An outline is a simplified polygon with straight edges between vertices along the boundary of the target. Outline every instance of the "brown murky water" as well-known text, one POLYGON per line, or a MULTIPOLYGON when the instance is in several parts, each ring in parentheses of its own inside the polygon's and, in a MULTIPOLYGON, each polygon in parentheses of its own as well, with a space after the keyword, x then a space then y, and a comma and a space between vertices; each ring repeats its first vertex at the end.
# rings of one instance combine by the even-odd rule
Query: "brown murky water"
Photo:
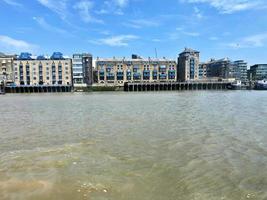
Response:
POLYGON ((122 93, 58 94, 23 95, 6 95, 0 97, 0 200, 6 200, 71 200, 75 199, 104 200, 166 200, 237 200, 248 199, 267 200, 267 92, 234 91, 232 92, 202 92, 122 93))

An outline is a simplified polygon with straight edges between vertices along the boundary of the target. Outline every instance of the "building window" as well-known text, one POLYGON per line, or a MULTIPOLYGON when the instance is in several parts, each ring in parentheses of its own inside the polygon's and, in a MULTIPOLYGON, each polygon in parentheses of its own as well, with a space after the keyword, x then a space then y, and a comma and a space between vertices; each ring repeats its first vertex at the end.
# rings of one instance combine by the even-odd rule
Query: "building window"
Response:
POLYGON ((135 72, 135 73, 139 70, 139 66, 137 65, 136 64, 133 68, 133 72, 135 72))
POLYGON ((112 66, 107 66, 106 71, 106 72, 110 72, 114 69, 113 68, 112 66))
POLYGON ((190 79, 194 79, 195 75, 195 60, 194 59, 190 59, 190 79))
POLYGON ((117 72, 117 80, 123 80, 124 78, 124 74, 121 70, 120 72, 117 72))

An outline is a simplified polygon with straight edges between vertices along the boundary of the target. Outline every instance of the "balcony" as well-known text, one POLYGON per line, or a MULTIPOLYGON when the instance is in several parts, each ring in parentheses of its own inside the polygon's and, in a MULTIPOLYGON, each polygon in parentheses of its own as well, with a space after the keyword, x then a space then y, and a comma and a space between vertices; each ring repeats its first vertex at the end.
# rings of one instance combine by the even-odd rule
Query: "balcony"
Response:
POLYGON ((104 70, 100 70, 99 73, 100 76, 104 76, 105 72, 104 70))
POLYGON ((109 66, 106 68, 106 72, 111 72, 113 69, 113 67, 109 66))
POLYGON ((166 66, 160 66, 159 69, 160 72, 166 72, 167 69, 166 66))
POLYGON ((162 80, 166 79, 167 78, 167 74, 159 74, 159 79, 162 80))
POLYGON ((111 80, 111 81, 115 80, 115 75, 112 73, 108 73, 106 77, 107 80, 111 80))
POLYGON ((141 80, 141 74, 136 72, 136 73, 133 74, 133 79, 136 80, 141 80))
POLYGON ((145 80, 149 80, 150 78, 150 71, 148 70, 144 70, 143 75, 143 79, 145 80))
POLYGON ((122 72, 117 72, 117 80, 123 80, 124 78, 124 73, 122 72))
POLYGON ((169 79, 175 79, 176 73, 176 71, 174 70, 170 70, 169 69, 168 74, 169 79))

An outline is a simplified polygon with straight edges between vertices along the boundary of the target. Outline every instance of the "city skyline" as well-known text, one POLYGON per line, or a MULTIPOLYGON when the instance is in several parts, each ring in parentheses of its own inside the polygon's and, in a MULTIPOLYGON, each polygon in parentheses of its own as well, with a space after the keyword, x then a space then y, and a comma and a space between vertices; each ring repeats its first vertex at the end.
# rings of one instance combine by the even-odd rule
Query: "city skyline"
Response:
POLYGON ((267 3, 262 0, 252 1, 242 0, 227 0, 223 1, 211 0, 170 0, 166 3, 159 1, 150 2, 145 0, 115 0, 103 1, 83 0, 79 1, 65 0, 54 1, 50 0, 33 0, 25 2, 17 0, 0 0, 0 20, 3 27, 0 33, 0 52, 9 53, 18 53, 22 51, 28 51, 34 54, 50 54, 54 51, 60 51, 69 56, 76 52, 90 52, 95 57, 120 57, 129 56, 133 53, 146 57, 155 57, 155 47, 159 57, 166 57, 175 59, 180 51, 185 47, 191 47, 201 51, 200 61, 206 61, 212 58, 218 58, 229 57, 234 60, 243 59, 248 61, 249 65, 267 62, 266 54, 267 38, 267 17, 261 14, 267 7, 267 3))

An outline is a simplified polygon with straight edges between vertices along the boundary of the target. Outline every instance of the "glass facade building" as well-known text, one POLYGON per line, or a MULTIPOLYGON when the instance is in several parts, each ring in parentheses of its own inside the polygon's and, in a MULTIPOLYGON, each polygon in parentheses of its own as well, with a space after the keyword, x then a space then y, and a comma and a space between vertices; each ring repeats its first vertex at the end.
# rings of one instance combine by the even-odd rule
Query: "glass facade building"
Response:
POLYGON ((73 80, 74 86, 83 86, 92 85, 93 81, 93 68, 92 64, 93 60, 92 55, 87 53, 84 53, 80 54, 73 54, 72 60, 73 66, 73 80))
POLYGON ((241 80, 243 82, 247 82, 248 78, 247 77, 247 63, 243 60, 237 60, 239 61, 234 61, 232 64, 231 71, 229 72, 230 74, 230 78, 233 78, 237 80, 241 80))
POLYGON ((199 79, 214 79, 212 80, 219 79, 232 79, 241 80, 242 82, 246 82, 247 80, 247 64, 245 61, 241 60, 235 61, 233 62, 227 58, 223 58, 225 59, 214 60, 216 59, 211 59, 209 62, 205 63, 201 63, 199 66, 199 79))
POLYGON ((232 65, 231 61, 227 58, 223 58, 218 60, 212 59, 208 62, 206 63, 207 69, 207 78, 211 78, 228 79, 229 77, 229 73, 231 69, 232 65))
POLYGON ((249 74, 250 80, 254 80, 255 81, 260 80, 267 79, 267 64, 258 64, 251 66, 249 72, 249 74))

